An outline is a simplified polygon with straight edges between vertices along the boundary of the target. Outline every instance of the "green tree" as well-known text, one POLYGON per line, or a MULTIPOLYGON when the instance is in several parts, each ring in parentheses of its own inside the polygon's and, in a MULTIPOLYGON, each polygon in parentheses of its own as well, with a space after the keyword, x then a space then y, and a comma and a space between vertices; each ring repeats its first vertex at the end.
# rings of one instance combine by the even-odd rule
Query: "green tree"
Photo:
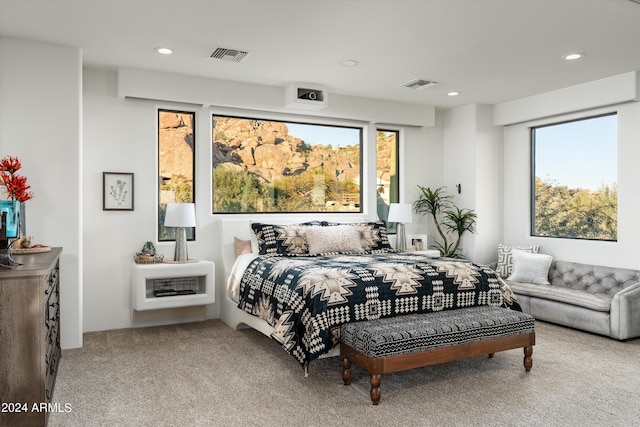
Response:
POLYGON ((237 171, 221 167, 215 167, 213 179, 216 183, 213 194, 214 212, 257 212, 270 210, 271 204, 269 203, 268 188, 255 175, 242 171, 237 171))
POLYGON ((183 175, 179 174, 180 175, 172 175, 171 179, 167 181, 160 186, 160 190, 165 191, 171 191, 174 193, 175 201, 179 203, 193 203, 193 189, 192 182, 183 175))
POLYGON ((583 239, 614 240, 617 238, 617 186, 603 186, 597 191, 591 191, 583 189, 571 189, 554 181, 544 181, 536 176, 535 185, 535 216, 534 235, 550 237, 565 237, 583 239))

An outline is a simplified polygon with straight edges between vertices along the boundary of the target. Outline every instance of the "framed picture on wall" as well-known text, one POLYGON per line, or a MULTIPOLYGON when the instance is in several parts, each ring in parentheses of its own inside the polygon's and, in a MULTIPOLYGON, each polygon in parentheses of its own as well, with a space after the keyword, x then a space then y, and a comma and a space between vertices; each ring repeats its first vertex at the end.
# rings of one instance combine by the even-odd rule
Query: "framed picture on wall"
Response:
POLYGON ((103 172, 103 210, 134 210, 134 173, 109 172, 103 172))
POLYGON ((409 250, 420 251, 427 250, 428 239, 427 234, 407 234, 407 246, 409 250))

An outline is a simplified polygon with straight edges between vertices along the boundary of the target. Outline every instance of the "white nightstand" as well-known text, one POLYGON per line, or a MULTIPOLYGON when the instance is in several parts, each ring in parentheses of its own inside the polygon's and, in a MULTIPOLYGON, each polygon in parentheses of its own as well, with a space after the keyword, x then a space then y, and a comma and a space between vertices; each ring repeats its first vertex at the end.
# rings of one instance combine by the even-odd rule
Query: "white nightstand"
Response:
POLYGON ((132 264, 131 280, 133 308, 137 311, 203 305, 215 303, 215 264, 211 261, 200 260, 196 262, 179 263, 132 264), (155 296, 154 291, 162 291, 166 294, 172 294, 169 289, 175 290, 176 294, 167 296, 155 296))
POLYGON ((437 250, 423 250, 419 251, 411 251, 411 253, 414 253, 424 255, 430 257, 439 257, 441 256, 439 251, 437 250))

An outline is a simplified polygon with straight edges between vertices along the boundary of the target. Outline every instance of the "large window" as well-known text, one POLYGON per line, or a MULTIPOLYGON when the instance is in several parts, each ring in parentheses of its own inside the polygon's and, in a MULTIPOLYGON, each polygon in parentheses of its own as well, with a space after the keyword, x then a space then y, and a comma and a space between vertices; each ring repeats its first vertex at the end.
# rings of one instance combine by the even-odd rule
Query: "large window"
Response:
POLYGON ((615 113, 579 120, 532 128, 532 195, 532 235, 543 237, 558 237, 613 241, 617 239, 617 117, 615 113))
POLYGON ((356 127, 322 125, 213 115, 212 119, 213 131, 213 184, 212 213, 271 212, 361 212, 362 191, 361 186, 362 128, 356 127))
MULTIPOLYGON (((163 227, 167 203, 188 203, 195 202, 194 179, 195 165, 195 138, 194 134, 195 116, 194 112, 158 110, 158 167, 159 175, 158 189, 159 193, 158 220, 158 237, 159 241, 175 240, 175 230, 171 227, 163 227)), ((195 237, 195 228, 188 228, 186 237, 192 241, 195 237)))
POLYGON ((387 130, 379 129, 376 134, 376 202, 378 218, 386 223, 389 232, 395 233, 396 223, 387 223, 387 219, 390 203, 397 203, 399 200, 399 192, 398 163, 399 131, 387 130))

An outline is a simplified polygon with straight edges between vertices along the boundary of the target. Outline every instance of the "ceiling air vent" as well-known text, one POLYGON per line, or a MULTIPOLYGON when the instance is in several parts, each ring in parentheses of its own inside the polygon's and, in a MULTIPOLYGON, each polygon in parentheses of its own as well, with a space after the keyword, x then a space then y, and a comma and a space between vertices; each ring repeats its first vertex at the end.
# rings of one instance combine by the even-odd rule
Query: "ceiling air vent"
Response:
POLYGON ((223 48, 216 48, 214 52, 211 55, 212 58, 232 62, 240 62, 244 60, 249 53, 250 52, 233 49, 223 48))
POLYGON ((410 81, 402 85, 403 87, 407 87, 413 89, 417 89, 419 90, 434 86, 438 84, 438 82, 421 79, 417 79, 410 81))

